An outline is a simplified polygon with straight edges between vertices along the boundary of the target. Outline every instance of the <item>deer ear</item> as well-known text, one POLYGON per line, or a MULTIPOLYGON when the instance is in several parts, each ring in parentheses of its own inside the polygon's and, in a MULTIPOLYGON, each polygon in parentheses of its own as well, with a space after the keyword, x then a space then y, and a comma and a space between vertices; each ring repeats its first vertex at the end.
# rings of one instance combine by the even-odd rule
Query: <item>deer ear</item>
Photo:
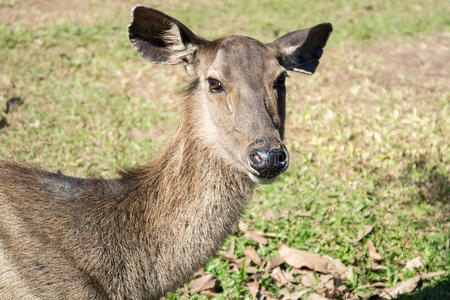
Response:
POLYGON ((182 62, 189 62, 192 55, 199 44, 204 40, 193 33, 184 25, 175 19, 157 10, 138 5, 132 9, 132 20, 128 28, 128 32, 130 41, 135 50, 143 57, 153 63, 159 63, 176 64, 182 62))
POLYGON ((275 49, 277 58, 282 66, 288 70, 295 71, 311 75, 314 73, 319 63, 319 60, 322 54, 328 38, 332 31, 332 25, 329 23, 322 23, 311 28, 288 33, 267 45, 272 48, 275 49))

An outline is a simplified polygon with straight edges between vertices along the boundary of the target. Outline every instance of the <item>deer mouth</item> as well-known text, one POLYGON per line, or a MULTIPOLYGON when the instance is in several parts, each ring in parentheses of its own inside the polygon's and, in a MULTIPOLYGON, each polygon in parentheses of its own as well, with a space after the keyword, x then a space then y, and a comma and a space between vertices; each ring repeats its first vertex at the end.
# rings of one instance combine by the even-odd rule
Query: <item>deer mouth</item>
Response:
POLYGON ((270 184, 276 181, 279 177, 279 175, 277 175, 271 178, 266 178, 255 174, 249 171, 248 174, 248 175, 253 182, 259 184, 270 184))

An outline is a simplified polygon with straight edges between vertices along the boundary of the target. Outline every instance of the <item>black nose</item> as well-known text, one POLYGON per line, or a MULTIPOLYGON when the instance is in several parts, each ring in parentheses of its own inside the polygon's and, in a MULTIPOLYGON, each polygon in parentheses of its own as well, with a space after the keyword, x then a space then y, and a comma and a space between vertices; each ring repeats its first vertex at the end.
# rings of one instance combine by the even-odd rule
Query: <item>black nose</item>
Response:
POLYGON ((256 149, 249 151, 249 162, 251 167, 255 170, 259 172, 259 176, 270 179, 278 175, 282 172, 287 169, 288 165, 289 157, 287 151, 283 146, 279 148, 270 149, 256 149))

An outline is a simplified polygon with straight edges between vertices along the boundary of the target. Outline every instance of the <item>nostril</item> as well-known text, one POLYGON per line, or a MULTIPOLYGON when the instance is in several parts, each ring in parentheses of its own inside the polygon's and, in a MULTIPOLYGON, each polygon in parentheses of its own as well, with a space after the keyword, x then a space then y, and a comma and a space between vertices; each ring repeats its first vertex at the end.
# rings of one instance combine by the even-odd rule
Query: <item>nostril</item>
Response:
POLYGON ((278 162, 282 163, 285 162, 285 161, 287 157, 287 156, 284 152, 280 152, 278 155, 278 162))

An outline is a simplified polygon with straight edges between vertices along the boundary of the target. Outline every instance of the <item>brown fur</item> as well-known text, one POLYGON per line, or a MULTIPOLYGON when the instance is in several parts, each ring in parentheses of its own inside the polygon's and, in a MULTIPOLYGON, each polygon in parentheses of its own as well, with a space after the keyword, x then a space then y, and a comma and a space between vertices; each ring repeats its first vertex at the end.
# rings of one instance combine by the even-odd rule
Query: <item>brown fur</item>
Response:
POLYGON ((295 32, 267 45, 246 37, 233 36, 212 42, 197 37, 182 24, 158 11, 138 6, 133 12, 133 20, 129 30, 132 43, 139 53, 151 61, 159 63, 184 62, 193 80, 187 91, 188 97, 183 101, 181 127, 173 141, 158 158, 146 165, 120 171, 120 177, 116 179, 82 179, 46 172, 30 165, 0 159, 0 299, 157 299, 186 281, 214 254, 238 220, 252 192, 256 176, 247 162, 248 150, 262 141, 271 146, 281 146, 284 127, 284 86, 274 88, 273 83, 283 69, 283 61, 295 71, 305 66, 298 61, 306 60, 308 73, 316 68, 320 56, 314 56, 315 47, 323 47, 332 27, 320 25, 317 39, 309 39, 310 30, 295 32), (211 93, 207 83, 208 71, 221 79, 227 86, 227 93, 211 93), (293 52, 293 44, 309 46, 286 57, 286 49, 293 52))

